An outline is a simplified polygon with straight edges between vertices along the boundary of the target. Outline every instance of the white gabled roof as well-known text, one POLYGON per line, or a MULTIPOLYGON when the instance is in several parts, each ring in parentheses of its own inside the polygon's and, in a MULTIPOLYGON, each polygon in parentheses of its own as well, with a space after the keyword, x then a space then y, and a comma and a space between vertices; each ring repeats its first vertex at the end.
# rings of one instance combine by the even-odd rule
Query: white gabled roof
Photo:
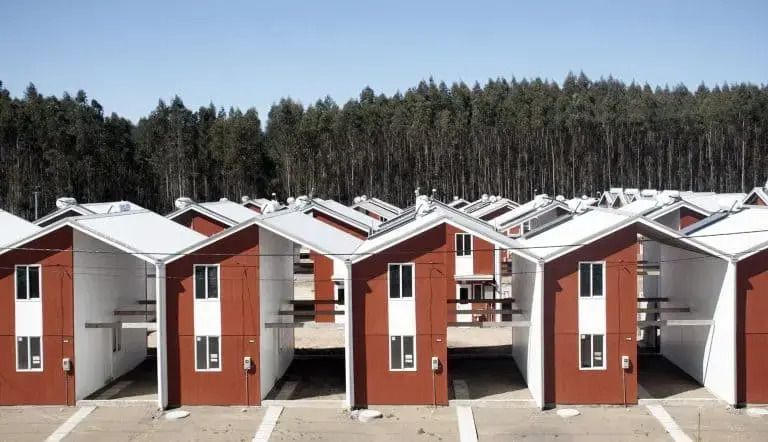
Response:
POLYGON ((35 224, 6 211, 0 210, 0 246, 3 246, 11 244, 42 229, 35 224))
POLYGON ((637 199, 632 202, 625 205, 617 209, 630 214, 644 214, 656 209, 663 204, 655 199, 637 199))
POLYGON ((755 196, 761 200, 768 205, 768 193, 766 193, 766 189, 762 187, 756 187, 749 193, 744 197, 743 202, 745 204, 747 204, 747 201, 753 197, 751 196, 755 196))
POLYGON ((766 247, 764 243, 768 242, 768 208, 756 207, 749 207, 728 215, 713 222, 709 222, 706 218, 700 222, 705 226, 697 229, 695 224, 690 227, 696 229, 688 236, 710 246, 723 250, 726 254, 737 255, 748 253, 766 247))
POLYGON ((79 203, 70 205, 56 210, 38 219, 33 223, 38 224, 43 224, 50 220, 55 219, 62 214, 72 210, 80 215, 102 214, 118 212, 127 208, 127 210, 144 210, 142 207, 129 201, 115 201, 113 202, 87 203, 79 203))
POLYGON ((382 205, 375 203, 369 199, 365 199, 356 203, 351 206, 353 209, 360 208, 384 218, 390 219, 400 214, 403 211, 400 209, 393 210, 382 205))
POLYGON ((81 227, 86 231, 92 232, 112 241, 126 246, 146 256, 157 260, 161 260, 174 255, 180 251, 206 238, 205 236, 153 212, 145 210, 136 210, 111 214, 90 215, 68 219, 70 224, 81 227))
POLYGON ((314 207, 331 216, 339 216, 342 220, 346 220, 349 222, 363 226, 369 231, 378 227, 381 223, 381 221, 368 216, 361 212, 330 199, 324 200, 315 198, 307 209, 308 210, 314 207))
POLYGON ((509 223, 519 219, 522 220, 529 215, 558 207, 568 210, 569 209, 566 204, 556 200, 547 198, 536 198, 513 209, 488 221, 492 225, 498 228, 505 228, 509 223))
POLYGON ((229 200, 224 201, 210 202, 197 203, 198 205, 238 223, 240 223, 248 220, 258 215, 254 211, 249 209, 242 205, 229 200))
POLYGON ((715 193, 681 193, 681 198, 710 212, 716 212, 723 209, 724 204, 732 206, 742 201, 747 194, 741 193, 729 193, 731 194, 721 193, 717 194, 715 193))
POLYGON ((519 206, 516 202, 513 201, 506 198, 502 198, 476 210, 470 212, 473 217, 480 218, 497 210, 502 208, 509 207, 511 210, 519 206))
POLYGON ((511 249, 514 253, 533 261, 538 261, 535 257, 520 248, 516 240, 499 233, 487 223, 450 207, 445 204, 434 201, 432 211, 420 216, 414 210, 410 215, 408 220, 403 220, 388 230, 377 233, 366 240, 355 252, 352 261, 357 262, 362 261, 372 255, 413 237, 443 223, 450 224, 466 232, 470 233, 496 245, 503 249, 511 249))
POLYGON ((598 201, 596 198, 583 196, 579 198, 573 198, 566 201, 566 203, 571 211, 578 209, 583 209, 595 205, 598 201))

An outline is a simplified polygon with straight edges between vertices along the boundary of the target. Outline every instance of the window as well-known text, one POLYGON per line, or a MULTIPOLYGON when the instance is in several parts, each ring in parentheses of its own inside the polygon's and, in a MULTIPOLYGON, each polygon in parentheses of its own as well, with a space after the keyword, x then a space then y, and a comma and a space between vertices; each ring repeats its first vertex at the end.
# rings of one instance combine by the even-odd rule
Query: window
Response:
POLYGON ((218 265, 194 265, 195 283, 195 299, 218 299, 219 295, 219 278, 218 265))
POLYGON ((460 257, 465 256, 472 256, 472 235, 463 233, 458 233, 460 234, 456 234, 456 256, 460 257))
POLYGON ((532 230, 532 224, 530 220, 525 222, 522 225, 522 233, 525 234, 532 230))
POLYGON ((390 370, 415 370, 415 355, 414 336, 390 336, 390 370))
POLYGON ((588 263, 583 262, 579 264, 580 297, 599 297, 604 295, 603 285, 604 279, 604 263, 600 262, 594 263, 588 263))
POLYGON ((479 284, 475 284, 473 287, 473 300, 482 300, 483 298, 483 286, 479 284))
POLYGON ((343 286, 336 285, 336 304, 338 305, 342 305, 342 307, 345 303, 345 290, 343 286))
POLYGON ((469 287, 465 286, 461 286, 459 289, 459 303, 463 304, 467 304, 469 301, 469 287))
POLYGON ((220 336, 196 336, 196 371, 216 371, 220 370, 220 336))
POLYGON ((112 328, 112 352, 115 353, 121 351, 122 347, 122 328, 112 328))
POLYGON ((605 369, 604 348, 604 335, 600 334, 596 334, 592 335, 588 334, 582 334, 580 338, 580 369, 605 369))
POLYGON ((414 264, 389 264, 389 299, 412 298, 413 296, 413 288, 414 264))
POLYGON ((40 268, 39 264, 34 266, 16 266, 16 300, 40 300, 40 268))
POLYGON ((36 336, 32 337, 23 337, 19 336, 17 339, 17 371, 42 371, 42 354, 41 337, 36 336))

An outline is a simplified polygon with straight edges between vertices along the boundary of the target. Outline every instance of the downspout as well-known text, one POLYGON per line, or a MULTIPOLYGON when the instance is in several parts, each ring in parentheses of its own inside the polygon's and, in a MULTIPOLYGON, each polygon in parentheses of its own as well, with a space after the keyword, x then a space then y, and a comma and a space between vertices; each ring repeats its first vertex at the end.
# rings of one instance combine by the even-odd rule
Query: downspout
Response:
POLYGON ((539 311, 536 319, 539 326, 540 362, 540 399, 538 405, 540 409, 545 409, 547 405, 546 400, 546 348, 553 344, 545 342, 546 333, 545 332, 545 311, 547 307, 545 298, 544 281, 544 270, 545 264, 544 260, 540 260, 536 265, 536 282, 535 286, 538 286, 539 311))
POLYGON ((345 341, 345 392, 346 390, 345 404, 346 408, 351 410, 355 406, 354 377, 354 343, 353 310, 353 304, 352 300, 354 296, 351 283, 352 267, 351 262, 347 259, 344 264, 346 267, 346 275, 344 281, 344 286, 345 300, 344 304, 345 310, 344 333, 345 341))
MULTIPOLYGON (((496 290, 493 292, 498 293, 497 299, 502 298, 503 294, 503 290, 501 270, 501 250, 498 246, 494 246, 494 280, 497 286, 496 290)), ((494 315, 494 322, 502 321, 502 316, 499 312, 494 315)), ((501 308, 501 304, 495 302, 493 305, 494 310, 498 310, 501 308)))
POLYGON ((156 346, 158 394, 158 408, 162 410, 168 407, 168 387, 167 364, 167 348, 166 325, 166 305, 165 264, 158 260, 155 264, 155 283, 156 313, 156 346))
MULTIPOLYGON (((733 320, 731 328, 733 335, 732 357, 733 365, 733 393, 732 400, 730 405, 735 406, 739 406, 739 393, 738 389, 739 369, 739 355, 738 351, 740 335, 738 331, 739 327, 738 321, 739 317, 739 306, 738 299, 740 294, 738 288, 738 258, 732 255, 728 265, 733 267, 733 279, 732 283, 733 299, 733 320)), ((743 399, 746 403, 746 398, 743 399)))

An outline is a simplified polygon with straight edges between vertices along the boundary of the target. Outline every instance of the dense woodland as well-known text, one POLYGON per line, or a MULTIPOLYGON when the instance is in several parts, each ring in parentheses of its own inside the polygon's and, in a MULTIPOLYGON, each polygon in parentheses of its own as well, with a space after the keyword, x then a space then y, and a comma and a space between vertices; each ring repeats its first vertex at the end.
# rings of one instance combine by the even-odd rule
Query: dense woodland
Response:
POLYGON ((471 86, 423 81, 408 91, 391 96, 377 95, 370 88, 341 106, 328 97, 307 107, 287 98, 272 106, 264 123, 255 110, 221 109, 213 105, 189 110, 179 97, 159 102, 154 110, 135 124, 115 114, 105 116, 101 105, 81 91, 74 96, 43 96, 31 84, 19 99, 0 85, 0 208, 32 218, 34 190, 39 190, 41 215, 52 209, 57 196, 72 196, 83 202, 126 199, 162 213, 171 210, 176 196, 188 196, 200 201, 245 195, 265 196, 274 191, 282 198, 307 193, 348 202, 357 194, 373 195, 400 205, 410 204, 415 187, 435 188, 445 200, 457 194, 472 199, 482 193, 499 194, 524 202, 536 192, 574 196, 594 193, 612 186, 664 188, 739 192, 764 183, 768 175, 768 87, 743 84, 689 89, 681 85, 673 88, 623 83, 611 78, 592 81, 584 75, 568 75, 563 82, 497 79, 471 86))

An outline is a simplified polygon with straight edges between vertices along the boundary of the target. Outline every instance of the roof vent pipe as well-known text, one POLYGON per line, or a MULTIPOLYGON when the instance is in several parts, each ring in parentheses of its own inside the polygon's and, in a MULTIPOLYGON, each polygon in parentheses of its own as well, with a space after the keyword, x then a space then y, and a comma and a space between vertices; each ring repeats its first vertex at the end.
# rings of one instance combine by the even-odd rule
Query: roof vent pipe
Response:
POLYGON ((193 200, 191 198, 187 197, 180 197, 175 200, 174 204, 177 209, 182 209, 192 204, 193 204, 193 200))
POLYGON ((228 198, 224 197, 223 197, 219 199, 219 202, 225 202, 229 201, 228 198))
POLYGON ((56 207, 60 209, 63 209, 72 206, 77 205, 77 201, 75 198, 69 197, 61 197, 56 199, 56 207))
POLYGON ((245 203, 249 201, 250 201, 250 197, 246 195, 245 195, 241 197, 241 203, 245 203))

